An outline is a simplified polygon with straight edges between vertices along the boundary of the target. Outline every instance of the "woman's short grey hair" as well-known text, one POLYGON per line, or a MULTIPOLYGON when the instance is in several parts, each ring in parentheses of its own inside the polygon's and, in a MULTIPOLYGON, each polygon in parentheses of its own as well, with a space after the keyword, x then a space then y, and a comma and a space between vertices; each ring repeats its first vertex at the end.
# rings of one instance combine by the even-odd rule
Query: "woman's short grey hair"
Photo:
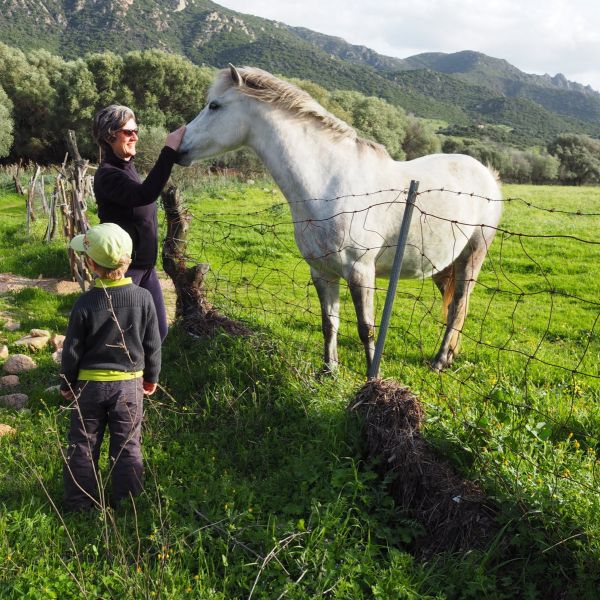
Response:
POLYGON ((116 134, 131 118, 135 119, 135 115, 131 109, 123 105, 113 104, 103 109, 97 113, 94 119, 92 133, 95 140, 99 145, 103 146, 108 145, 116 139, 116 134))

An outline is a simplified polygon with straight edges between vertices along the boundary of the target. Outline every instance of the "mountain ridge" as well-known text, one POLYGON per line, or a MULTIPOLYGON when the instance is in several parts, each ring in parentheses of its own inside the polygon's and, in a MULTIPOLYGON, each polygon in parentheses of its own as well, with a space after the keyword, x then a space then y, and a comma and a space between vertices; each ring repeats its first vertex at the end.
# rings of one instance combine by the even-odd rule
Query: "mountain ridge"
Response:
POLYGON ((559 133, 570 131, 600 136, 600 94, 587 86, 569 81, 562 75, 533 75, 524 73, 506 61, 470 50, 453 53, 429 52, 403 58, 384 56, 365 46, 353 45, 340 38, 234 11, 207 0, 0 0, 0 41, 23 50, 43 48, 69 59, 76 59, 87 53, 109 50, 118 53, 153 48, 184 55, 195 63, 223 68, 228 63, 255 65, 280 75, 312 80, 329 89, 355 89, 363 94, 379 96, 419 116, 440 119, 459 126, 499 123, 515 130, 513 143, 523 146, 523 122, 518 113, 524 110, 535 125, 526 129, 529 142, 540 143, 559 133))

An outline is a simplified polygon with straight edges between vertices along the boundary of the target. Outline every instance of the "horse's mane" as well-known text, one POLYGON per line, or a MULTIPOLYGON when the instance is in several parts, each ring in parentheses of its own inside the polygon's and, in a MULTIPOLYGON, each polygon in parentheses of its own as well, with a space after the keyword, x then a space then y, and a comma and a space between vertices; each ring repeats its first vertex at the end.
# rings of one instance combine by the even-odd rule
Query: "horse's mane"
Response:
MULTIPOLYGON (((387 150, 381 145, 375 142, 359 137, 352 127, 326 110, 306 92, 292 84, 284 81, 263 70, 253 67, 244 67, 236 69, 242 78, 243 84, 238 88, 239 92, 259 100, 289 111, 301 118, 311 118, 316 120, 334 135, 355 140, 358 145, 369 147, 378 152, 387 154, 387 150)), ((221 92, 233 85, 230 69, 224 69, 219 72, 218 77, 210 92, 211 94, 221 92)))

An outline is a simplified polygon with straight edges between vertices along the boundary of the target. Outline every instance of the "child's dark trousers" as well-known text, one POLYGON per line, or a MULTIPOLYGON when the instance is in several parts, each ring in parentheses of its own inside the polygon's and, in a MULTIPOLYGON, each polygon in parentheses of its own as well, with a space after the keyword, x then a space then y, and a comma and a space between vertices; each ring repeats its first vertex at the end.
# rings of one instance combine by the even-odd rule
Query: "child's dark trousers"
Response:
POLYGON ((64 492, 64 505, 67 510, 79 511, 109 503, 104 493, 104 481, 99 473, 98 466, 101 445, 107 425, 110 437, 109 454, 109 470, 112 486, 111 504, 118 505, 119 501, 130 496, 136 496, 141 492, 143 483, 143 468, 141 450, 141 428, 143 413, 143 396, 142 377, 134 379, 108 382, 92 381, 79 381, 74 391, 77 398, 70 407, 71 413, 68 443, 63 470, 64 492))

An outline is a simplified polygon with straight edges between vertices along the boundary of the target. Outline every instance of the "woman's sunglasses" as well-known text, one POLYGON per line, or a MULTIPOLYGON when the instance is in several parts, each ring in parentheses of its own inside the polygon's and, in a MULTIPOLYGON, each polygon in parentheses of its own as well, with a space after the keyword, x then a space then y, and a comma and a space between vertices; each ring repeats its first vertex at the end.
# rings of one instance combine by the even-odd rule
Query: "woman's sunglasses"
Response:
POLYGON ((126 135, 126 136, 131 137, 135 134, 136 135, 138 135, 139 129, 137 128, 133 129, 122 129, 116 130, 122 132, 126 135))

